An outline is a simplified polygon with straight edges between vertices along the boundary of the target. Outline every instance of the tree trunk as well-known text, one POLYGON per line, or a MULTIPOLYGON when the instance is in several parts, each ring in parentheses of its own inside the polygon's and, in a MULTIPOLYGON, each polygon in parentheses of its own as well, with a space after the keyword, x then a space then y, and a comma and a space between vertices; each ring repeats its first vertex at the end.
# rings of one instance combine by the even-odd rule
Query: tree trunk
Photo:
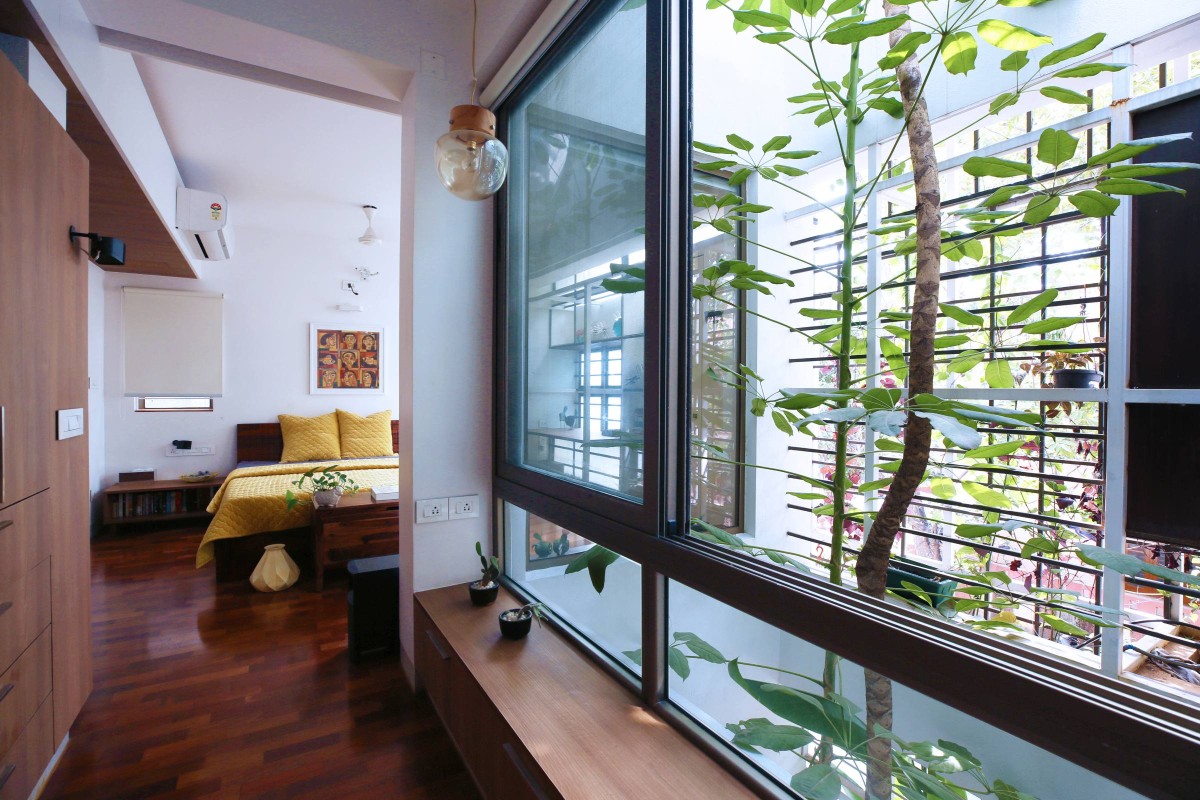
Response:
MULTIPOLYGON (((927 107, 921 95, 922 75, 918 60, 912 56, 896 68, 908 123, 907 130, 916 194, 917 269, 912 312, 908 382, 909 397, 932 392, 941 258, 941 225, 939 175, 927 107)), ((856 574, 860 591, 876 598, 885 598, 886 576, 893 542, 928 465, 931 440, 931 423, 908 413, 901 464, 875 518, 858 557, 856 574)), ((892 730, 892 684, 889 678, 866 669, 866 716, 869 738, 868 753, 867 795, 870 800, 890 800, 892 796, 891 740, 874 735, 877 728, 892 730)), ((892 47, 910 30, 908 24, 889 34, 892 47)), ((907 7, 884 2, 887 16, 905 12, 907 7)))

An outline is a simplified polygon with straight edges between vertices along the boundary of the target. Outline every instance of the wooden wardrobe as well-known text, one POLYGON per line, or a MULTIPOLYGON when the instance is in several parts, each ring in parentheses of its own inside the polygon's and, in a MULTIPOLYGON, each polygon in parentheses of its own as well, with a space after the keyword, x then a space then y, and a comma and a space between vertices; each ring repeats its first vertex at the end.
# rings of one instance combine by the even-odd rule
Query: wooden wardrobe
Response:
POLYGON ((0 782, 0 800, 29 798, 91 691, 90 622, 89 456, 87 435, 57 441, 56 410, 87 407, 87 256, 68 236, 69 227, 88 231, 88 161, 7 58, 0 56, 0 420, 0 782))

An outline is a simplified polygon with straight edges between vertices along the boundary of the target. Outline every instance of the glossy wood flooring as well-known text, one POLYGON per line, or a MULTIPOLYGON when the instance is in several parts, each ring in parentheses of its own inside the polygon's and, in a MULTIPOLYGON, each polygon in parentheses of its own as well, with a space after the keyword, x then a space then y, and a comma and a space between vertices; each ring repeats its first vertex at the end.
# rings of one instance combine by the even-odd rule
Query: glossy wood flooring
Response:
POLYGON ((395 656, 356 667, 346 656, 346 586, 332 579, 320 596, 311 590, 311 579, 281 594, 258 594, 245 583, 214 586, 212 566, 197 571, 193 566, 200 530, 154 532, 102 538, 93 542, 93 637, 96 687, 72 730, 72 739, 42 797, 129 800, 148 798, 401 798, 440 800, 477 797, 471 781, 426 698, 409 692, 395 656))

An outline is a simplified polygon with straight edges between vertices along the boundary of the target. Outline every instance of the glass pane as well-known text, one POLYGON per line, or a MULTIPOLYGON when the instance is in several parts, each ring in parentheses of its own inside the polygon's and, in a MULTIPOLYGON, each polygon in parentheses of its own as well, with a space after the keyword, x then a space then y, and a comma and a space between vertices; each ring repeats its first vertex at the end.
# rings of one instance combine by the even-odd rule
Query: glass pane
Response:
POLYGON ((615 291, 604 284, 618 274, 628 283, 645 276, 645 8, 626 4, 607 17, 518 100, 509 113, 509 141, 513 152, 508 240, 509 404, 512 414, 507 452, 509 462, 640 501, 642 493, 642 444, 644 440, 644 291, 615 291))
POLYGON ((504 516, 505 550, 505 573, 538 601, 544 603, 581 635, 635 674, 640 674, 641 602, 641 567, 637 563, 616 555, 578 535, 507 502, 504 516), (595 561, 598 566, 586 567, 587 561, 595 561))
MULTIPOLYGON (((798 797, 861 798, 866 766, 865 674, 861 667, 845 659, 829 658, 827 652, 674 581, 669 585, 669 697, 674 703, 795 792, 798 797), (827 666, 834 675, 827 697, 822 682, 827 666)), ((990 797, 980 778, 997 790, 1009 786, 1043 800, 1131 800, 1142 797, 1100 776, 907 687, 893 682, 893 798, 990 797), (983 766, 965 771, 968 754, 983 766)))

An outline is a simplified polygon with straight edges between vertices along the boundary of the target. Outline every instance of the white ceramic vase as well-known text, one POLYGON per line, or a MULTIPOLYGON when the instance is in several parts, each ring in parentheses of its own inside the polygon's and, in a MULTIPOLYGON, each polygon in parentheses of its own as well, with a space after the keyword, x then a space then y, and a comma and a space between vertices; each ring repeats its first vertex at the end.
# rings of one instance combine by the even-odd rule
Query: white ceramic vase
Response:
POLYGON ((326 508, 336 506, 341 498, 341 491, 334 489, 332 490, 320 490, 315 492, 313 496, 314 504, 318 507, 326 508))
POLYGON ((284 590, 295 584, 300 574, 299 568, 286 552, 283 544, 271 544, 264 548, 265 552, 250 577, 250 584, 257 590, 263 592, 275 592, 284 590))

